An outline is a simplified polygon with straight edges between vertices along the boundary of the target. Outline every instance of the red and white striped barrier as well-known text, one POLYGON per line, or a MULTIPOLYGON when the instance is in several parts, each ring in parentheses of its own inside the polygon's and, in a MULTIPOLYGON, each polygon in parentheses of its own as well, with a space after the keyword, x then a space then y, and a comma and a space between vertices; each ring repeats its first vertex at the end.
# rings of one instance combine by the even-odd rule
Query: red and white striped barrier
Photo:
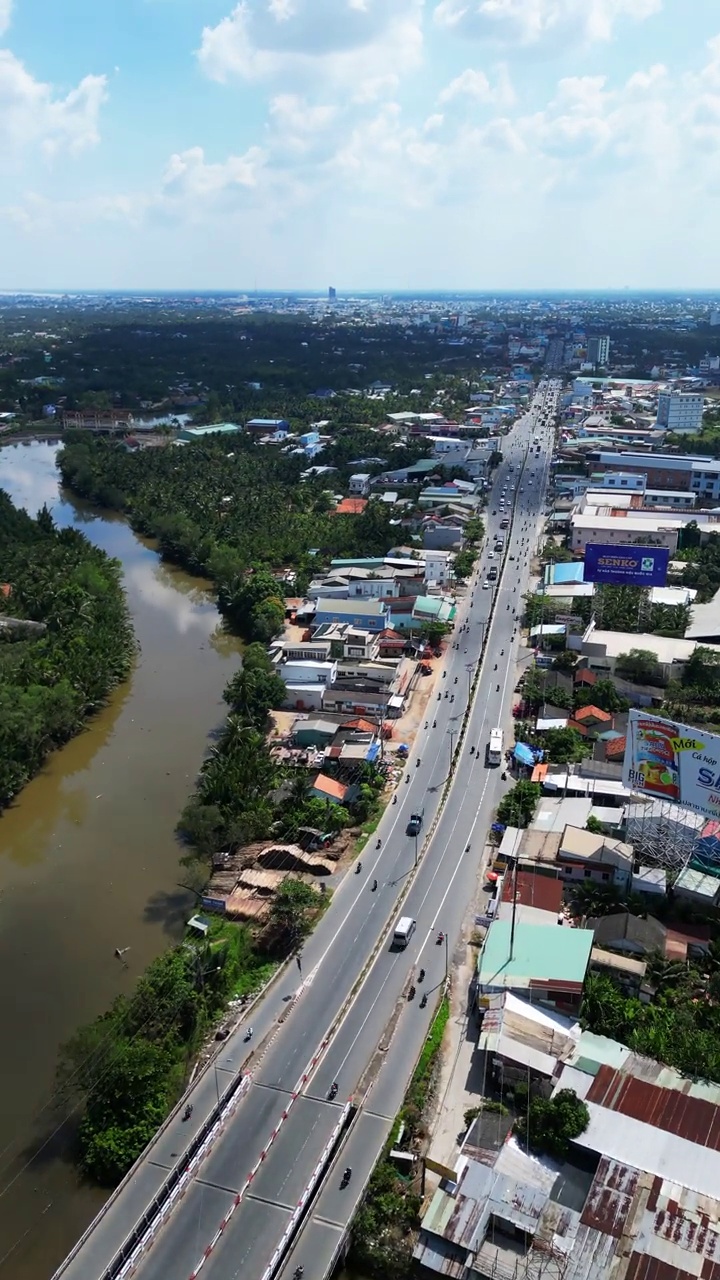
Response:
POLYGON ((117 1280, 125 1280, 133 1274, 142 1258, 152 1245, 158 1232, 170 1216, 178 1202, 183 1198, 200 1165, 209 1153, 218 1137, 222 1134, 238 1103, 248 1090, 253 1078, 248 1074, 243 1079, 240 1086, 230 1101, 226 1109, 213 1126, 193 1157, 184 1169, 178 1182, 169 1195, 160 1212, 140 1240, 125 1264, 117 1274, 117 1280))
POLYGON ((341 1117, 316 1164, 310 1179, 297 1203, 286 1229, 263 1275, 261 1280, 272 1280, 276 1270, 294 1234, 300 1218, 307 1204, 315 1189, 324 1167, 345 1124, 351 1109, 352 1104, 349 1099, 342 1112, 341 1117))
POLYGON ((329 1034, 323 1041, 304 1071, 296 1085, 277 1125, 270 1136, 256 1163, 230 1208, 190 1275, 188 1280, 195 1280, 222 1236, 233 1214, 243 1199, 254 1178, 267 1156, 291 1110, 292 1106, 300 1095, 311 1074, 325 1051, 330 1039, 329 1034))

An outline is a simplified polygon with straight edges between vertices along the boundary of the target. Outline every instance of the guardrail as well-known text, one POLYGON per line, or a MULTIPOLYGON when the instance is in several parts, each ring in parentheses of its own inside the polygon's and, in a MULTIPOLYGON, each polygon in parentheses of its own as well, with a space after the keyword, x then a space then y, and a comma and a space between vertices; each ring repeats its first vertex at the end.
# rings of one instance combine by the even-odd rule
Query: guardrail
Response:
MULTIPOLYGON (((217 1054, 227 1047, 227 1040, 219 1045, 173 1110, 168 1115, 154 1135, 151 1141, 128 1171, 53 1275, 52 1280, 60 1280, 67 1268, 74 1260, 91 1235, 110 1210, 186 1103, 189 1096, 200 1080, 214 1067, 217 1054)), ((148 1206, 136 1221, 115 1253, 113 1261, 103 1274, 104 1279, 113 1275, 112 1268, 122 1264, 122 1257, 133 1247, 138 1235, 146 1226, 151 1206, 148 1206)), ((263 999, 267 993, 286 971, 290 963, 289 959, 275 971, 249 1004, 243 1007, 242 1014, 243 1019, 263 999)), ((178 1163, 152 1201, 152 1205, 156 1205, 164 1193, 170 1192, 174 1177, 187 1157, 187 1152, 178 1163)), ((242 1069, 240 1069, 225 1091, 219 1105, 224 1103, 243 1080, 242 1069)), ((218 1110, 217 1104, 211 1112, 206 1123, 211 1124, 218 1110)))
POLYGON ((275 1273, 282 1261, 308 1203, 314 1193, 329 1159, 351 1112, 353 1104, 349 1099, 342 1112, 341 1117, 316 1164, 315 1168, 298 1202, 285 1231, 260 1280, 273 1280, 275 1273))

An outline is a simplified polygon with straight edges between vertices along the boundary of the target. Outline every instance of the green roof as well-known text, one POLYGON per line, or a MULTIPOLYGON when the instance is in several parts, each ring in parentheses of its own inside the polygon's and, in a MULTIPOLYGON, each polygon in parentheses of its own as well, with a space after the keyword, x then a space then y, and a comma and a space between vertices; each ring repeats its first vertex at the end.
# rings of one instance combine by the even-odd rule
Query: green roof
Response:
POLYGON ((478 985, 483 988, 520 990, 545 984, 582 985, 588 965, 594 937, 592 930, 577 929, 556 925, 536 925, 516 923, 511 957, 511 921, 497 920, 490 927, 478 959, 478 985))

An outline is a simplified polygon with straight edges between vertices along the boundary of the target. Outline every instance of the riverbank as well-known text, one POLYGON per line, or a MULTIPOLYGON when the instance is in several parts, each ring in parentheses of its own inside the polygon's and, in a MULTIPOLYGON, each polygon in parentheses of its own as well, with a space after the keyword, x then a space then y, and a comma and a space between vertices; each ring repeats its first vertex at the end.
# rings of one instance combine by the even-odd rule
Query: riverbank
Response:
POLYGON ((120 563, 139 654, 128 681, 116 689, 82 734, 54 753, 0 818, 0 997, 3 1009, 3 1089, 0 1096, 0 1256, 13 1280, 46 1280, 100 1208, 105 1194, 80 1182, 66 1157, 76 1118, 56 1108, 54 1077, 58 1051, 78 1027, 108 1008, 119 994, 129 994, 148 965, 182 935, 196 900, 178 885, 183 878, 174 826, 196 779, 210 737, 225 720, 222 690, 240 665, 240 645, 225 631, 206 582, 169 565, 120 518, 97 511, 59 491, 54 448, 41 444, 0 449, 0 486, 33 514, 46 502, 59 527, 75 527, 120 563), (113 952, 129 946, 124 965, 113 952))

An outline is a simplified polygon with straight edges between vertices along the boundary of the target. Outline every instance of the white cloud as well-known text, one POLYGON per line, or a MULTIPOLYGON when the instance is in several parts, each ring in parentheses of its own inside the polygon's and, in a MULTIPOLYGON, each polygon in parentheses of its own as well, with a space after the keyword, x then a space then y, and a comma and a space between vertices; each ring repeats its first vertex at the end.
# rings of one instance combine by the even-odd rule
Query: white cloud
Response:
POLYGON ((161 200, 193 206, 196 201, 209 201, 237 188, 251 189, 257 185, 259 171, 265 162, 266 154, 260 147, 253 146, 240 156, 231 155, 223 163, 207 163, 204 151, 200 146, 172 155, 163 174, 161 184, 161 200))
POLYGON ((559 52, 571 41, 588 42, 608 41, 612 36, 616 25, 622 18, 643 21, 661 9, 663 0, 439 0, 434 10, 435 22, 464 36, 495 41, 508 46, 555 46, 559 52))
POLYGON ((32 146, 40 146, 48 156, 65 149, 74 154, 99 142, 98 126, 100 110, 107 96, 105 76, 88 75, 64 97, 55 97, 51 86, 35 79, 20 61, 8 50, 0 50, 0 160, 22 153, 32 146))
POLYGON ((446 103, 458 98, 464 98, 505 107, 512 105, 515 100, 515 95, 506 66, 502 65, 498 69, 497 81, 494 87, 483 71, 468 68, 450 82, 438 95, 438 103, 446 103))
POLYGON ((4 34, 10 24, 12 5, 12 0, 0 0, 0 36, 4 34))
POLYGON ((356 98, 368 92, 371 98, 394 84, 397 76, 419 64, 422 48, 422 0, 274 0, 270 7, 262 0, 243 0, 214 27, 204 27, 198 59, 208 77, 222 82, 237 78, 252 82, 280 78, 294 91, 316 86, 319 80, 333 83, 336 89, 356 98))
POLYGON ((269 108, 271 117, 280 129, 292 135, 314 133, 327 127, 336 115, 336 107, 328 104, 312 106, 298 94, 280 94, 271 99, 269 108))

